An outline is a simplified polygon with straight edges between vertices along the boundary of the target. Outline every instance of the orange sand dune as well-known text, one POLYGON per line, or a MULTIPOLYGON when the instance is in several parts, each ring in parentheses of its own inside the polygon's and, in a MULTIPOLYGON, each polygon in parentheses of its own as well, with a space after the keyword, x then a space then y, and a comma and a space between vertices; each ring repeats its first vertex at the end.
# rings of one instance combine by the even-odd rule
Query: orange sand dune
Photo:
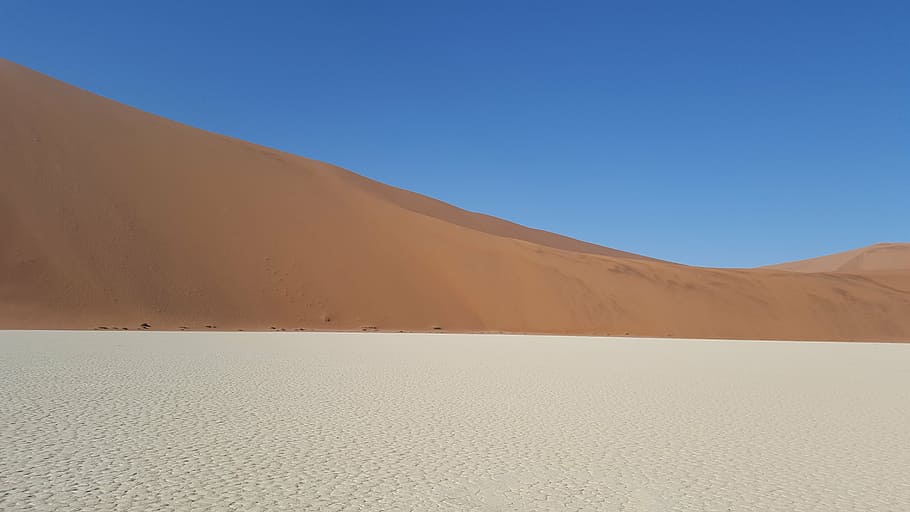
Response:
POLYGON ((803 260, 768 266, 767 268, 799 272, 858 272, 892 270, 910 271, 910 243, 881 243, 870 246, 824 256, 803 260))
POLYGON ((765 269, 731 270, 695 268, 649 259, 474 214, 425 197, 382 185, 334 166, 188 127, 82 91, 7 61, 0 64, 0 328, 135 328, 146 322, 154 329, 265 329, 274 328, 486 331, 697 337, 864 340, 910 340, 910 272, 883 274, 804 274, 765 269))

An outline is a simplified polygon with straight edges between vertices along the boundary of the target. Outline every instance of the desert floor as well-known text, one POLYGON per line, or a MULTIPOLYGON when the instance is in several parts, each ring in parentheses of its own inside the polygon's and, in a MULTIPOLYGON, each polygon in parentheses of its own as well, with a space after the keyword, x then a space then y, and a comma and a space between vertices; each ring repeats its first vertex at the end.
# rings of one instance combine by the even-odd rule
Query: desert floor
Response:
POLYGON ((880 344, 689 341, 532 336, 302 333, 18 332, 0 331, 0 510, 406 510, 777 511, 910 511, 910 345, 880 344))

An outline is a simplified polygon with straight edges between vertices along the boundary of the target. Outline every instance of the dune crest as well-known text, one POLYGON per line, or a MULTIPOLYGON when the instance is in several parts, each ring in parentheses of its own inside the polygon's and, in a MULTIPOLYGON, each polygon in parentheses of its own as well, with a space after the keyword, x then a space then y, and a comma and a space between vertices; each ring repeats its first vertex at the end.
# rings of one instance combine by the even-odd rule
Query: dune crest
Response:
POLYGON ((0 62, 0 328, 137 328, 144 323, 153 329, 345 329, 479 331, 762 339, 910 340, 910 272, 902 270, 871 276, 831 273, 801 274, 774 269, 732 270, 697 268, 663 262, 529 228, 460 209, 435 200, 374 182, 338 167, 186 126, 83 91, 5 60, 0 62))
POLYGON ((764 268, 801 272, 857 272, 880 271, 910 271, 910 243, 881 243, 865 247, 818 257, 768 266, 764 268))

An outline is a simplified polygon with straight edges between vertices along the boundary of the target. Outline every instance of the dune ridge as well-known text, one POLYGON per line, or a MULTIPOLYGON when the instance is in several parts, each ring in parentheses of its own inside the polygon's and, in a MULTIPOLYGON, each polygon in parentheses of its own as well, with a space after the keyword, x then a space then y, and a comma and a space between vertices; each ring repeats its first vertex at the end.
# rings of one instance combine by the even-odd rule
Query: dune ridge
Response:
POLYGON ((895 270, 885 274, 797 273, 776 269, 708 269, 663 262, 529 228, 460 209, 420 195, 384 185, 334 166, 186 126, 83 91, 8 61, 0 63, 0 328, 136 328, 145 323, 153 329, 314 329, 548 333, 713 338, 907 341, 910 337, 910 272, 895 270))
POLYGON ((910 270, 910 243, 880 243, 865 247, 819 257, 767 266, 764 268, 801 272, 857 272, 910 270))

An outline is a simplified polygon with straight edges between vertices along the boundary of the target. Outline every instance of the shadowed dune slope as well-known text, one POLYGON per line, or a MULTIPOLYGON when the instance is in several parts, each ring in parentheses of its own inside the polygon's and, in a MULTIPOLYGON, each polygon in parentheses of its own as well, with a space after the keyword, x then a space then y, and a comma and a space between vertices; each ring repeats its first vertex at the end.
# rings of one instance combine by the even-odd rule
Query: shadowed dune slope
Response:
POLYGON ((878 271, 891 271, 895 270, 910 271, 910 243, 882 243, 825 256, 773 265, 764 268, 792 271, 797 272, 855 272, 878 271))
POLYGON ((185 126, 88 93, 7 61, 0 64, 0 328, 135 328, 145 321, 155 329, 191 328, 244 329, 347 329, 480 331, 697 337, 864 340, 910 340, 910 291, 906 272, 877 273, 873 276, 834 273, 804 274, 765 269, 731 270, 695 268, 649 259, 474 214, 419 195, 382 185, 337 167, 185 126))

